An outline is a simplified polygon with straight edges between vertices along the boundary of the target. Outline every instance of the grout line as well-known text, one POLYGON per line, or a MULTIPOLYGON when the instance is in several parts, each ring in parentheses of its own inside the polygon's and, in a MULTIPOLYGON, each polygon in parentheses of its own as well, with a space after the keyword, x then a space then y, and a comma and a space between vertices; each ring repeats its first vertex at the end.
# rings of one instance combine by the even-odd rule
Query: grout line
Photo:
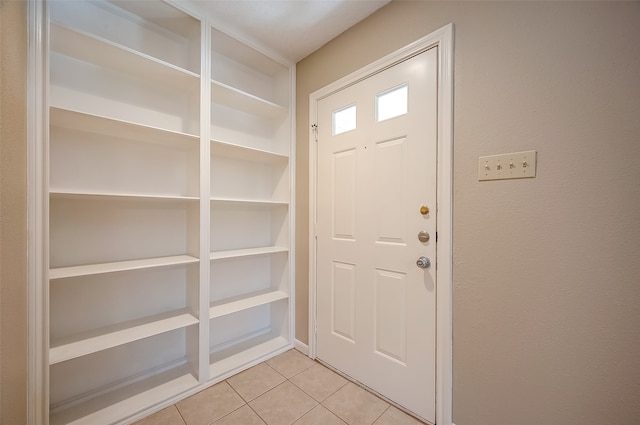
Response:
MULTIPOLYGON (((293 375, 289 377, 286 376, 276 370, 279 373, 286 379, 289 380, 294 377, 299 375, 304 372, 308 370, 316 364, 320 364, 315 361, 316 360, 308 359, 310 360, 314 363, 311 365, 297 372, 293 375)), ((293 349, 289 351, 298 351, 294 349, 293 349)))
MULTIPOLYGON (((258 412, 253 409, 250 405, 249 402, 247 402, 241 407, 247 406, 259 419, 262 423, 266 425, 266 420, 265 420, 260 416, 258 412)), ((216 423, 212 424, 210 425, 216 425, 214 424, 216 423)))
POLYGON ((172 406, 175 407, 177 412, 178 412, 178 415, 180 415, 180 419, 181 419, 183 424, 186 425, 187 425, 187 420, 182 416, 182 412, 178 408, 178 403, 177 403, 172 406))
POLYGON ((247 405, 259 419, 262 423, 266 425, 266 421, 260 416, 258 412, 253 409, 249 404, 248 402, 246 405, 246 407, 247 405))
MULTIPOLYGON (((271 369, 283 378, 283 379, 288 380, 287 378, 274 368, 265 361, 262 363, 260 363, 265 365, 271 369)), ((258 366, 257 364, 256 366, 258 366)))
POLYGON ((349 383, 347 382, 335 391, 328 396, 323 400, 319 403, 326 407, 324 404, 327 400, 328 400, 335 394, 343 388, 349 383))
MULTIPOLYGON (((216 423, 229 416, 243 407, 248 405, 246 402, 245 403, 232 411, 221 417, 217 419, 212 423, 209 425, 215 425, 216 423)), ((244 399, 243 400, 244 402, 244 399)))
POLYGON ((234 387, 228 381, 228 379, 225 379, 225 383, 237 394, 244 403, 243 405, 239 406, 239 407, 216 421, 217 422, 224 418, 228 416, 245 406, 248 406, 248 401, 246 401, 244 397, 242 397, 234 387))
POLYGON ((233 386, 229 381, 228 383, 228 379, 225 379, 224 382, 240 397, 245 403, 246 404, 248 403, 245 399, 233 386))
MULTIPOLYGON (((228 380, 230 378, 228 378, 224 380, 224 381, 244 402, 246 404, 250 403, 249 402, 249 401, 244 398, 235 388, 228 380)), ((237 375, 232 375, 235 376, 237 375)), ((242 373, 241 371, 240 373, 242 373)))
POLYGON ((391 406, 391 404, 388 404, 386 408, 382 411, 378 417, 376 417, 372 423, 372 425, 375 425, 376 423, 386 411, 387 412, 391 406))
POLYGON ((187 425, 186 420, 183 416, 180 410, 177 405, 177 403, 176 403, 172 406, 175 407, 175 408, 179 415, 184 425, 187 425))
POLYGON ((316 404, 304 413, 294 421, 292 425, 299 421, 302 418, 314 409, 319 405, 321 404, 316 401, 316 400, 309 396, 316 404))

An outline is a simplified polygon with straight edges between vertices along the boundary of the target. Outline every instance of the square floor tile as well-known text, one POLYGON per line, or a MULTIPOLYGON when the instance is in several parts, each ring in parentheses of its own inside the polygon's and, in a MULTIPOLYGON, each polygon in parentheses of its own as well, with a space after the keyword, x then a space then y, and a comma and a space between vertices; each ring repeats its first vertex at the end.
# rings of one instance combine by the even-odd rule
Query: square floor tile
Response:
POLYGON ((285 378, 265 363, 262 363, 255 366, 229 378, 227 381, 240 395, 246 402, 250 401, 285 381, 285 378))
POLYGON ((343 387, 323 402, 324 406, 350 425, 371 425, 389 406, 389 404, 372 394, 352 383, 349 383, 343 387))
POLYGON ((234 411, 246 403, 226 382, 221 382, 188 398, 177 403, 176 405, 187 425, 208 425, 234 411))
POLYGON ((134 423, 133 425, 186 425, 182 418, 175 405, 173 405, 148 416, 141 420, 134 423))
POLYGON ((249 405, 268 425, 290 425, 318 404, 317 402, 294 385, 289 382, 284 383, 253 400, 249 405))
POLYGON ((318 405, 293 424, 296 425, 345 425, 347 424, 324 407, 322 405, 318 405))
POLYGON ((317 363, 307 356, 294 349, 292 349, 267 361, 267 364, 288 379, 307 369, 317 363))
POLYGON ((393 406, 390 406, 380 417, 375 423, 375 425, 424 425, 424 423, 405 413, 393 406))
POLYGON ((320 364, 316 364, 292 378, 289 380, 319 402, 323 401, 343 386, 347 384, 347 380, 331 370, 320 364))
POLYGON ((248 405, 244 405, 244 406, 233 412, 221 419, 215 422, 213 425, 266 425, 260 418, 248 405))

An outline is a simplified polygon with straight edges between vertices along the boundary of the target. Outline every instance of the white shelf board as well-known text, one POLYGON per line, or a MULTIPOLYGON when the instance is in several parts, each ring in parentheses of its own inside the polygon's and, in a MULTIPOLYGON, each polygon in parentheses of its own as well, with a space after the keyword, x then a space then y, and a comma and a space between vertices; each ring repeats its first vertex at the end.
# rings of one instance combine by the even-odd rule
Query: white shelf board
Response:
POLYGON ((211 87, 211 93, 212 101, 219 104, 254 115, 269 118, 285 118, 289 112, 284 106, 278 105, 270 101, 258 97, 220 82, 213 80, 211 87))
POLYGON ((234 258, 252 256, 272 254, 275 253, 288 252, 288 248, 283 246, 267 246, 269 247, 248 248, 244 249, 230 250, 218 251, 210 253, 210 260, 218 260, 230 258, 234 258))
POLYGON ((198 19, 188 15, 184 11, 168 2, 158 2, 153 4, 153 7, 149 7, 147 1, 113 1, 101 7, 110 9, 119 14, 133 21, 140 22, 141 26, 168 36, 174 38, 177 36, 184 38, 189 38, 194 31, 200 32, 198 19))
POLYGON ((108 331, 104 333, 73 342, 50 348, 49 353, 49 361, 50 365, 87 355, 111 348, 129 343, 163 333, 193 325, 198 323, 198 319, 189 313, 180 312, 173 315, 160 318, 151 319, 142 323, 138 322, 134 325, 121 329, 108 331))
POLYGON ((250 364, 265 360, 273 354, 292 346, 285 337, 271 333, 266 333, 256 337, 242 341, 229 347, 211 352, 210 356, 209 379, 218 379, 222 377, 227 377, 238 372, 250 364))
POLYGON ((276 206, 283 205, 285 206, 290 204, 286 201, 264 200, 250 199, 228 198, 212 197, 210 202, 219 203, 230 203, 247 204, 270 205, 276 206))
POLYGON ((196 387, 200 382, 190 373, 188 365, 185 364, 142 380, 123 386, 91 399, 68 407, 63 406, 53 412, 50 418, 50 425, 89 425, 118 423, 124 419, 154 406, 160 401, 167 400, 196 387))
POLYGON ((200 260, 199 259, 188 255, 173 256, 143 259, 87 265, 65 267, 50 269, 49 276, 51 280, 108 273, 169 266, 196 263, 200 260))
POLYGON ((269 291, 258 294, 241 298, 236 297, 233 301, 224 300, 224 301, 216 303, 209 308, 209 315, 210 319, 214 319, 218 317, 224 316, 255 307, 286 299, 288 298, 288 294, 282 291, 269 291))
POLYGON ((51 22, 51 50, 55 52, 81 60, 104 68, 108 68, 145 81, 157 85, 159 89, 170 87, 176 89, 189 87, 197 90, 199 86, 199 75, 190 71, 129 48, 84 32, 68 28, 60 24, 51 22))
POLYGON ((72 191, 56 190, 54 189, 49 192, 52 199, 80 199, 93 200, 108 199, 137 200, 146 201, 150 200, 163 201, 196 201, 200 199, 198 197, 186 196, 160 195, 146 194, 112 193, 104 193, 72 191))
POLYGON ((288 156, 283 154, 254 148, 220 141, 212 140, 211 155, 243 160, 246 161, 261 163, 279 163, 286 164, 288 161, 288 156))
POLYGON ((51 126, 64 128, 86 132, 94 133, 132 140, 151 143, 177 145, 179 146, 183 144, 187 147, 197 148, 197 144, 200 140, 199 136, 191 134, 178 132, 128 121, 119 120, 107 117, 56 107, 54 104, 50 109, 50 120, 51 126))
POLYGON ((288 72, 288 65, 275 60, 269 57, 263 53, 213 27, 212 32, 212 51, 216 54, 226 57, 251 69, 257 70, 266 75, 274 76, 288 72))

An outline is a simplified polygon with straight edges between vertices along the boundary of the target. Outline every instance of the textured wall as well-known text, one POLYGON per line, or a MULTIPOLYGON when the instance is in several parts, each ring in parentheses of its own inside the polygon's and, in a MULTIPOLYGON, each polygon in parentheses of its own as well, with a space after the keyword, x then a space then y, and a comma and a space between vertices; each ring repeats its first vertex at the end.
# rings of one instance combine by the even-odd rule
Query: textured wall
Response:
POLYGON ((640 2, 449 2, 395 1, 300 62, 297 68, 297 284, 296 338, 307 342, 308 226, 308 97, 311 92, 448 23, 455 24, 454 259, 454 383, 453 414, 455 425, 566 425, 637 424, 640 416, 640 183, 640 57, 640 2), (536 179, 489 182, 477 182, 477 156, 532 149, 539 151, 536 179))
POLYGON ((26 424, 27 345, 26 276, 27 233, 26 224, 26 53, 27 49, 26 34, 26 1, 0 1, 0 424, 13 425, 26 424))

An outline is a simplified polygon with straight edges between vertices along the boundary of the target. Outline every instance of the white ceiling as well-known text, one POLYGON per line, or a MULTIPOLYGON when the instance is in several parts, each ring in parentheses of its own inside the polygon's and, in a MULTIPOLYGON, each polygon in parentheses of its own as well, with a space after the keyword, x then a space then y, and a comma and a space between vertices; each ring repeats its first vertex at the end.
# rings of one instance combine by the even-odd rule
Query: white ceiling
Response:
POLYGON ((216 27, 234 36, 264 49, 291 63, 297 62, 392 0, 188 0, 194 5, 210 17, 216 27))

